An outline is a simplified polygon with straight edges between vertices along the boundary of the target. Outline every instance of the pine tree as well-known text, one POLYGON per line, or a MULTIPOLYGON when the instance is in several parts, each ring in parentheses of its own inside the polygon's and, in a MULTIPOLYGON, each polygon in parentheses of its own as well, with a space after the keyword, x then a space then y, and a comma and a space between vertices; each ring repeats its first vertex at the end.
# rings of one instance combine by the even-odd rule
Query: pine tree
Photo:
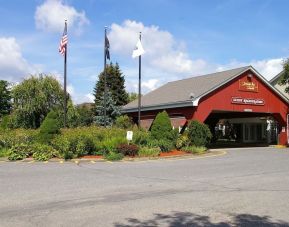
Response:
POLYGON ((114 122, 117 117, 120 116, 120 109, 116 104, 112 97, 112 93, 109 91, 107 91, 106 100, 106 117, 104 117, 104 111, 105 109, 104 104, 105 106, 104 100, 104 96, 102 96, 101 95, 99 104, 96 105, 96 112, 95 123, 101 126, 111 126, 114 122))
MULTIPOLYGON (((106 74, 107 90, 110 90, 111 94, 116 106, 122 106, 128 103, 129 102, 129 98, 128 94, 125 89, 125 80, 117 62, 114 66, 111 62, 110 65, 107 66, 106 70, 106 74)), ((99 74, 99 79, 96 84, 94 89, 95 105, 95 106, 99 105, 104 93, 104 72, 103 72, 99 74)))
POLYGON ((8 90, 9 83, 7 81, 1 80, 0 81, 0 117, 1 119, 3 115, 6 115, 10 113, 12 108, 11 101, 11 93, 9 89, 8 90))

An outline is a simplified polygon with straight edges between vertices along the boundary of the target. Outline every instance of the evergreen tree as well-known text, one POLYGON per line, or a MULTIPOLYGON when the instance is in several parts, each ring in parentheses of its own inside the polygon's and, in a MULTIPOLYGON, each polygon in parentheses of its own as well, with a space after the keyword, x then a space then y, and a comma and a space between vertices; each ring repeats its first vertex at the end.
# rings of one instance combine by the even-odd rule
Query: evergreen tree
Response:
POLYGON ((111 126, 114 122, 117 117, 120 116, 120 109, 116 104, 112 97, 112 95, 110 91, 107 91, 106 100, 106 117, 104 117, 104 111, 105 109, 104 104, 105 106, 104 100, 104 96, 102 96, 100 97, 100 101, 98 105, 96 105, 96 112, 95 123, 101 126, 107 125, 105 126, 111 126))
POLYGON ((151 136, 153 139, 160 140, 173 140, 174 131, 173 130, 169 116, 166 111, 165 111, 158 113, 152 124, 151 129, 151 136))
POLYGON ((38 136, 38 142, 43 143, 48 143, 53 139, 56 134, 60 134, 60 125, 59 118, 56 112, 54 111, 50 111, 45 118, 40 127, 39 133, 38 136))
MULTIPOLYGON (((125 80, 117 62, 114 66, 111 62, 110 65, 107 66, 106 70, 106 74, 107 90, 111 91, 112 98, 115 102, 116 107, 117 106, 122 106, 128 103, 129 102, 129 98, 128 94, 125 89, 125 80)), ((100 105, 100 103, 104 93, 104 72, 103 72, 99 74, 99 79, 96 84, 94 89, 95 105, 95 106, 100 105)))
POLYGON ((11 103, 11 96, 9 88, 8 90, 9 83, 7 81, 1 80, 0 81, 0 118, 1 118, 5 115, 9 114, 11 111, 12 106, 11 103))

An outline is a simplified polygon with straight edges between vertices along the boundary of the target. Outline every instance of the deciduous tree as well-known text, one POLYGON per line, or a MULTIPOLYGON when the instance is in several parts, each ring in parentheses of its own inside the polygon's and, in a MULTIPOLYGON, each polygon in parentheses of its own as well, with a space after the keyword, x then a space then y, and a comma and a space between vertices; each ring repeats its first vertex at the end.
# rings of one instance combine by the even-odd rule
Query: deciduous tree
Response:
POLYGON ((63 105, 63 91, 59 82, 52 76, 42 74, 38 76, 33 76, 23 81, 18 85, 14 87, 12 91, 13 103, 13 108, 16 120, 16 127, 33 128, 38 128, 48 113, 53 109, 59 107, 63 105))
POLYGON ((9 83, 7 81, 1 80, 0 81, 0 118, 1 118, 5 115, 9 114, 11 111, 12 106, 11 101, 11 93, 9 87, 9 83))

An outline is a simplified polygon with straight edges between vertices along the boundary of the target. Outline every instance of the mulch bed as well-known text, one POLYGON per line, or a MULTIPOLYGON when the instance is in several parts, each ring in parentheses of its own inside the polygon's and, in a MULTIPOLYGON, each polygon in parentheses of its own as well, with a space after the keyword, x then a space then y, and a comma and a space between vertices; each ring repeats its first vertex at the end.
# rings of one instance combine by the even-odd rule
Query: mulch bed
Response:
POLYGON ((175 156, 188 154, 186 152, 178 150, 172 150, 174 151, 166 152, 161 152, 159 156, 162 157, 175 156))
MULTIPOLYGON (((185 155, 189 153, 186 152, 177 150, 173 150, 169 152, 161 152, 159 156, 160 157, 169 157, 174 156, 185 155)), ((105 158, 101 155, 87 155, 85 156, 84 156, 80 159, 101 159, 105 158)), ((138 158, 136 157, 129 157, 132 158, 138 158)))
POLYGON ((101 155, 85 155, 87 156, 83 156, 82 159, 103 159, 103 156, 101 155))

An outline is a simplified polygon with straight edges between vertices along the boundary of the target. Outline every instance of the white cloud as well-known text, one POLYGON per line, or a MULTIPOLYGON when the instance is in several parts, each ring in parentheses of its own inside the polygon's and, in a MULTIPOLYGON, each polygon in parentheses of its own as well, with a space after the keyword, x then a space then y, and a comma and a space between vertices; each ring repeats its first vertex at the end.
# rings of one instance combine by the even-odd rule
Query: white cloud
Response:
POLYGON ((67 92, 72 96, 76 95, 75 94, 75 90, 72 84, 68 84, 70 85, 67 85, 67 92))
POLYGON ((64 27, 64 20, 67 19, 68 23, 68 27, 70 27, 77 33, 81 32, 83 26, 89 23, 89 21, 86 16, 84 11, 78 11, 73 7, 66 4, 61 0, 46 0, 43 4, 37 7, 34 18, 35 18, 36 27, 41 30, 52 32, 59 32, 63 31, 64 27))
POLYGON ((277 59, 272 59, 257 61, 252 61, 251 64, 254 67, 267 79, 269 80, 271 79, 283 70, 283 64, 282 66, 283 60, 283 58, 275 58, 277 59))
POLYGON ((110 41, 112 53, 120 54, 123 60, 124 59, 131 64, 135 64, 134 68, 130 67, 123 70, 126 77, 126 84, 129 91, 137 91, 138 81, 134 78, 137 78, 137 65, 136 61, 131 59, 132 52, 138 40, 139 32, 142 32, 142 43, 146 52, 142 59, 142 85, 144 93, 154 89, 169 81, 177 80, 182 78, 205 74, 244 66, 251 65, 255 68, 268 80, 272 78, 282 70, 282 58, 267 59, 261 60, 254 60, 246 62, 241 62, 237 60, 233 60, 225 64, 220 64, 207 61, 203 59, 192 59, 187 51, 183 42, 176 39, 170 32, 162 30, 156 26, 146 26, 142 23, 131 20, 127 20, 120 24, 113 23, 108 36, 110 41))
POLYGON ((160 30, 158 26, 144 26, 143 23, 129 20, 125 20, 121 25, 115 23, 111 25, 111 31, 109 32, 109 36, 112 51, 127 57, 131 56, 133 49, 137 42, 139 32, 142 32, 142 43, 146 53, 143 58, 144 65, 146 65, 156 70, 161 70, 162 72, 186 75, 196 73, 202 70, 206 67, 206 62, 201 59, 192 60, 186 51, 184 43, 175 39, 172 34, 167 31, 160 30))
POLYGON ((21 49, 19 45, 14 37, 9 37, 7 38, 3 37, 1 38, 0 39, 0 79, 6 80, 12 82, 16 82, 32 74, 38 73, 40 70, 40 66, 33 65, 29 63, 28 62, 22 55, 21 49))
POLYGON ((145 88, 149 90, 153 90, 157 88, 158 86, 158 84, 159 80, 157 79, 150 79, 150 80, 142 82, 142 88, 145 88))
POLYGON ((272 58, 274 59, 254 60, 253 60, 249 62, 240 62, 236 60, 234 60, 227 64, 217 66, 216 71, 221 71, 234 68, 250 65, 251 65, 262 75, 268 80, 272 79, 275 76, 282 71, 283 67, 282 65, 283 61, 284 58, 272 58))
POLYGON ((85 97, 88 103, 89 102, 94 102, 94 98, 96 98, 91 94, 86 94, 85 97))
POLYGON ((77 104, 86 103, 94 103, 94 96, 91 94, 86 94, 76 93, 78 94, 74 94, 72 97, 73 103, 77 105, 77 104))

